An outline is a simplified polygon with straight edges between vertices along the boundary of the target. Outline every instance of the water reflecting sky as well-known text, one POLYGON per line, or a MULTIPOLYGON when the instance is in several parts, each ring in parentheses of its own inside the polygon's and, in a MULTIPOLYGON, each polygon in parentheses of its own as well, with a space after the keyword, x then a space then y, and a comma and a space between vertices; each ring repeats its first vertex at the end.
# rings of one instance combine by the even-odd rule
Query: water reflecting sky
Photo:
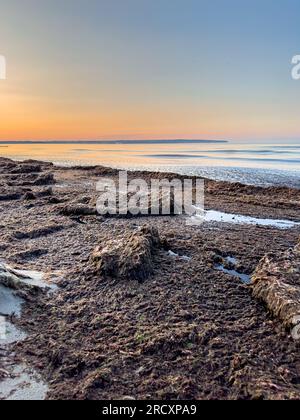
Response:
POLYGON ((277 144, 268 143, 251 145, 232 142, 216 143, 178 142, 133 143, 127 144, 123 142, 119 144, 85 144, 81 143, 71 144, 0 144, 0 155, 20 159, 33 158, 47 160, 69 164, 73 163, 92 164, 99 164, 124 167, 158 167, 162 168, 172 166, 180 168, 189 167, 240 167, 258 169, 274 169, 300 172, 300 144, 295 143, 283 144, 277 144))

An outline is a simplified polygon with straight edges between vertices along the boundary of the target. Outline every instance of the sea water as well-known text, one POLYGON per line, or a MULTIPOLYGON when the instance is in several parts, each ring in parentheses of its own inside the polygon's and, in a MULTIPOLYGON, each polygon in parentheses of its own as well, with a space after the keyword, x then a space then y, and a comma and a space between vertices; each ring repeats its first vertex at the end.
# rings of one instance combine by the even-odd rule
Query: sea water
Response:
POLYGON ((285 141, 279 142, 243 142, 198 140, 161 140, 103 141, 93 142, 14 142, 0 142, 0 155, 16 159, 40 159, 66 165, 78 164, 83 165, 98 164, 123 169, 137 169, 161 171, 171 171, 182 174, 204 176, 212 179, 239 182, 249 184, 266 186, 273 185, 285 185, 300 188, 300 140, 292 142, 285 141))

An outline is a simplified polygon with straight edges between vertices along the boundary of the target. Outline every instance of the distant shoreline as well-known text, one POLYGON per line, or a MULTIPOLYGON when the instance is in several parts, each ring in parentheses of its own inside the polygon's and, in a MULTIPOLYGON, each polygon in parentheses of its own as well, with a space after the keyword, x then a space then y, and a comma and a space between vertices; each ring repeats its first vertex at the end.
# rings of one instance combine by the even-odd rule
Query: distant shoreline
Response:
POLYGON ((181 139, 169 139, 164 140, 73 140, 53 140, 43 141, 39 140, 17 141, 0 141, 0 144, 98 144, 96 145, 102 144, 106 145, 113 144, 171 144, 169 143, 176 144, 187 144, 185 143, 194 144, 208 144, 229 143, 229 140, 203 140, 181 139))

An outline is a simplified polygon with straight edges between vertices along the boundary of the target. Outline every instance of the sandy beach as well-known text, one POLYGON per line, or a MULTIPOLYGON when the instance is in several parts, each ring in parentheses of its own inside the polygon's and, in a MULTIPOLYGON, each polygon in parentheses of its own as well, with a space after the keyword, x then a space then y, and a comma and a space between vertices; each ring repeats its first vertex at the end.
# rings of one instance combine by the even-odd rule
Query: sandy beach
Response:
MULTIPOLYGON (((42 399, 297 399, 300 395, 300 370, 299 341, 292 337, 291 317, 299 308, 299 255, 297 246, 300 236, 299 213, 300 191, 292 188, 247 186, 243 184, 205 180, 205 207, 207 211, 219 212, 217 221, 209 220, 199 226, 187 226, 185 215, 153 217, 105 217, 97 214, 95 203, 97 198, 96 182, 103 177, 117 179, 119 171, 99 166, 81 167, 61 167, 48 163, 35 161, 15 162, 9 159, 0 158, 1 263, 14 270, 30 271, 37 280, 18 283, 1 283, 0 312, 21 334, 9 344, 0 344, 0 399, 14 398, 23 387, 17 380, 16 367, 22 366, 22 375, 29 368, 38 379, 24 390, 30 395, 35 392, 42 399), (20 314, 3 312, 3 290, 12 289, 14 297, 22 300, 20 314), (285 277, 293 288, 295 300, 292 308, 286 307, 284 291, 280 282, 285 277), (275 275, 283 292, 276 301, 268 294, 261 279, 272 284, 268 289, 272 294, 275 275), (266 269, 266 253, 272 260, 266 269), (288 223, 279 225, 275 220, 288 223), (267 225, 260 220, 270 220, 267 225)), ((129 178, 173 178, 172 174, 144 172, 129 172, 129 178)))

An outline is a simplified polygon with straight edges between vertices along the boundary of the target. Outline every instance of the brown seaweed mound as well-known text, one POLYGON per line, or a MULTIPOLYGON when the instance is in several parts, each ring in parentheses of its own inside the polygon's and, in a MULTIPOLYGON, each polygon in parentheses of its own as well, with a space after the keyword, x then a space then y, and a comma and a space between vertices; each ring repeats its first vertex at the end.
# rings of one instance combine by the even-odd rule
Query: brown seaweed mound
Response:
POLYGON ((300 323, 300 242, 294 249, 290 249, 278 255, 269 254, 264 257, 259 264, 253 276, 251 286, 253 291, 253 295, 264 302, 273 315, 281 319, 287 328, 292 328, 300 323))
POLYGON ((151 275, 153 271, 153 256, 156 250, 163 246, 157 229, 149 226, 144 226, 137 231, 118 240, 112 240, 107 243, 105 247, 101 247, 96 248, 91 257, 91 261, 97 273, 104 276, 123 278, 142 281, 151 275))
POLYGON ((82 204, 83 203, 72 203, 70 204, 58 206, 55 210, 56 211, 61 215, 66 216, 83 216, 96 215, 96 208, 82 204))
POLYGON ((46 173, 41 175, 40 175, 37 180, 33 183, 33 185, 40 186, 48 185, 52 185, 56 183, 56 181, 53 173, 46 173))

